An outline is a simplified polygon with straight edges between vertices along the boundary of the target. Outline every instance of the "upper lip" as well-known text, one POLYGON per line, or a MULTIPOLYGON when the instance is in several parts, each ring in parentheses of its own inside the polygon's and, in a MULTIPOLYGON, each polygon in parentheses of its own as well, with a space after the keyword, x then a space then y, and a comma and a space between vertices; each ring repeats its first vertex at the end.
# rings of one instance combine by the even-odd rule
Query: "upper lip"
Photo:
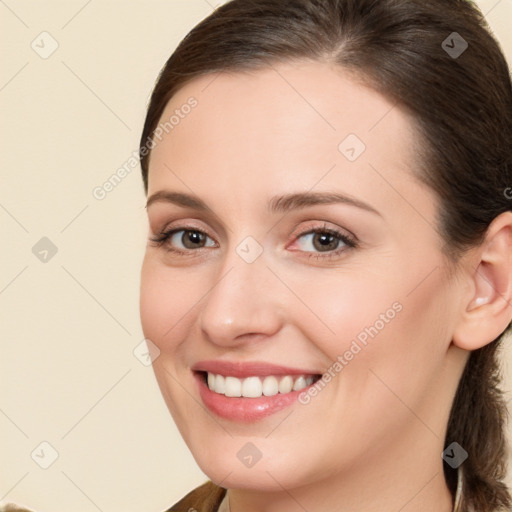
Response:
POLYGON ((209 360, 205 361, 201 361, 193 365, 191 370, 201 372, 208 372, 221 375, 242 378, 254 376, 289 375, 319 375, 319 372, 302 369, 288 367, 259 361, 247 362, 241 362, 214 360, 209 360))

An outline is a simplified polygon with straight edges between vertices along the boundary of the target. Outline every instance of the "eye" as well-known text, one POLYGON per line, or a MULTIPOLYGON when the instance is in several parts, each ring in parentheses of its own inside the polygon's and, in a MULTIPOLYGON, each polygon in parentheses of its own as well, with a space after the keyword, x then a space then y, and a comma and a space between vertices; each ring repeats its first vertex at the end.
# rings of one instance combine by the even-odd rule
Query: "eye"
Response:
POLYGON ((311 229, 296 236, 298 250, 311 253, 309 257, 314 257, 318 258, 335 256, 349 249, 357 246, 355 239, 335 229, 324 226, 311 229))
POLYGON ((205 232, 195 228, 190 228, 183 227, 164 231, 163 231, 150 238, 150 242, 157 246, 165 245, 168 251, 182 254, 188 252, 206 247, 216 247, 215 243, 205 232))

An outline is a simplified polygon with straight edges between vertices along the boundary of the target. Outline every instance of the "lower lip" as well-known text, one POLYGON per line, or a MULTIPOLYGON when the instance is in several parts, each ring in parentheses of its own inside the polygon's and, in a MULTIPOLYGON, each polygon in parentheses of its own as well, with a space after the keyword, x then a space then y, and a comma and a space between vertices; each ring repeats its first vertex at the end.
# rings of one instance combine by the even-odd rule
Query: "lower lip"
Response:
POLYGON ((200 373, 194 373, 199 386, 199 391, 202 401, 209 410, 218 416, 230 420, 245 423, 254 422, 265 418, 292 405, 297 401, 300 394, 308 390, 309 386, 300 390, 272 396, 263 396, 258 398, 230 397, 216 393, 210 390, 204 379, 204 374, 200 373))

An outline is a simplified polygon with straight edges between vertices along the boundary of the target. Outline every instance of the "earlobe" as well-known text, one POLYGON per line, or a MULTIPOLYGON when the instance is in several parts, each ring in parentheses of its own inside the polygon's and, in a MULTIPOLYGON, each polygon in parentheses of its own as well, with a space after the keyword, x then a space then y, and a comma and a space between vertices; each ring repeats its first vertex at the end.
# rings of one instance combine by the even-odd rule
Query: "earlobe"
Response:
POLYGON ((471 351, 483 347, 501 335, 506 329, 512 318, 512 212, 505 212, 494 219, 488 229, 486 237, 481 246, 472 252, 472 260, 470 264, 467 277, 470 281, 471 296, 462 305, 461 316, 453 335, 453 343, 460 348, 471 351))

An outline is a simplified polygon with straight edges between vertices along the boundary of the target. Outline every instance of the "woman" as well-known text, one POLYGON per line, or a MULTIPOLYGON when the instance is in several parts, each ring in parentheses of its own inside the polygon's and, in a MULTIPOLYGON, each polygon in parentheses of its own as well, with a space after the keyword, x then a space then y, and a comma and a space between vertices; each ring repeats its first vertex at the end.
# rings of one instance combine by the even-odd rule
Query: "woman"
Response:
POLYGON ((512 194, 512 92, 507 63, 474 4, 457 0, 236 0, 221 6, 187 35, 167 62, 158 79, 149 104, 140 150, 150 232, 141 278, 141 318, 144 334, 161 353, 153 362, 156 378, 173 418, 199 466, 210 479, 169 510, 292 511, 509 511, 512 498, 503 482, 506 461, 505 406, 499 386, 499 345, 512 320, 512 194))

